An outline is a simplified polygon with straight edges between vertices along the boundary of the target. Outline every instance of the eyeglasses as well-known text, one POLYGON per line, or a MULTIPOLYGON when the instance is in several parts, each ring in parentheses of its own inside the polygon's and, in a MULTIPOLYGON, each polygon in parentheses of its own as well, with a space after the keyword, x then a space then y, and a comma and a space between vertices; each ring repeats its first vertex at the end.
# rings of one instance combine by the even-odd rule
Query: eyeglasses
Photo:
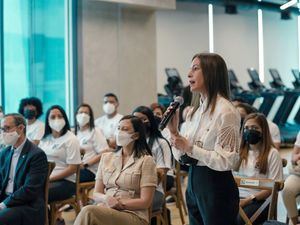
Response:
POLYGON ((8 127, 10 126, 4 126, 6 127, 1 128, 3 127, 0 128, 0 133, 7 132, 16 127, 18 126, 8 127))

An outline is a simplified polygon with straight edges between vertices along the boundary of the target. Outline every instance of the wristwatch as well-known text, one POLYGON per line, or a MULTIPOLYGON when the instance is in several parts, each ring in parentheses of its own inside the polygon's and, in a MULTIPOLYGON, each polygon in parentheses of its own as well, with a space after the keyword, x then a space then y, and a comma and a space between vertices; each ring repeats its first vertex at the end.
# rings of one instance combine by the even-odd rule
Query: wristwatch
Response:
POLYGON ((89 164, 87 163, 86 162, 83 166, 85 169, 89 167, 89 164))
POLYGON ((255 202, 257 200, 255 195, 251 194, 250 196, 251 202, 255 202))

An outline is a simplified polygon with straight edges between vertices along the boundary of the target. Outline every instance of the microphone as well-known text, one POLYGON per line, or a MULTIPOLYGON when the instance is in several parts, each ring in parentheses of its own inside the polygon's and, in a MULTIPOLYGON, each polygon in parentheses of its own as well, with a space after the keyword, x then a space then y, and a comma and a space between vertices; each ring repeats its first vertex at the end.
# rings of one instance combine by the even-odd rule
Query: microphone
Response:
POLYGON ((173 102, 169 105, 174 107, 168 112, 168 113, 164 115, 160 123, 159 124, 159 130, 161 131, 166 127, 170 120, 174 115, 175 114, 177 109, 184 103, 184 99, 180 96, 177 96, 174 100, 174 102, 173 102))

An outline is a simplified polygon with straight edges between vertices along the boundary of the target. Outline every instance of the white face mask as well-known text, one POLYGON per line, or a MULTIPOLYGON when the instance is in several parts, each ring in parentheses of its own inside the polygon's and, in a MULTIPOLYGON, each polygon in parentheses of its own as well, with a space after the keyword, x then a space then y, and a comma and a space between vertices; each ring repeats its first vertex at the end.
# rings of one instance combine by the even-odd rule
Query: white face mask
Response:
POLYGON ((124 146, 126 146, 133 141, 132 134, 130 134, 124 131, 118 130, 117 130, 115 134, 116 140, 117 147, 118 146, 126 147, 124 146))
POLYGON ((113 114, 115 111, 115 105, 111 103, 107 102, 109 103, 104 104, 103 107, 103 111, 108 115, 113 114))
POLYGON ((86 125, 90 120, 90 115, 89 115, 85 113, 81 113, 76 115, 76 119, 78 123, 79 126, 82 127, 86 125))
POLYGON ((62 130, 66 123, 64 119, 49 119, 49 125, 51 128, 52 129, 58 132, 60 132, 62 130))
POLYGON ((2 134, 3 144, 5 145, 12 146, 10 145, 15 145, 20 135, 15 131, 11 132, 3 132, 2 134))

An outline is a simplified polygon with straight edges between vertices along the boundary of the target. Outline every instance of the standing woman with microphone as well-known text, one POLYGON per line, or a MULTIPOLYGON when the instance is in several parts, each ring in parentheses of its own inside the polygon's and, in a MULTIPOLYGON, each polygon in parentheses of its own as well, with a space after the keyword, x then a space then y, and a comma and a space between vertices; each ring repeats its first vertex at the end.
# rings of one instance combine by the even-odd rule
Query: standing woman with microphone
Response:
MULTIPOLYGON (((178 111, 168 124, 171 134, 171 143, 176 149, 172 148, 173 152, 175 158, 183 163, 190 165, 189 170, 189 174, 188 185, 186 193, 186 198, 189 214, 189 225, 235 225, 239 207, 239 193, 234 179, 231 170, 235 168, 239 159, 239 148, 240 136, 239 132, 240 126, 240 117, 238 112, 229 100, 229 93, 228 76, 226 64, 222 57, 216 54, 208 53, 203 53, 193 56, 191 68, 188 74, 190 89, 193 93, 193 98, 192 107, 187 116, 185 133, 181 135, 178 131, 178 126, 179 116, 178 111)), ((166 116, 174 110, 172 104, 164 115, 166 116)))

